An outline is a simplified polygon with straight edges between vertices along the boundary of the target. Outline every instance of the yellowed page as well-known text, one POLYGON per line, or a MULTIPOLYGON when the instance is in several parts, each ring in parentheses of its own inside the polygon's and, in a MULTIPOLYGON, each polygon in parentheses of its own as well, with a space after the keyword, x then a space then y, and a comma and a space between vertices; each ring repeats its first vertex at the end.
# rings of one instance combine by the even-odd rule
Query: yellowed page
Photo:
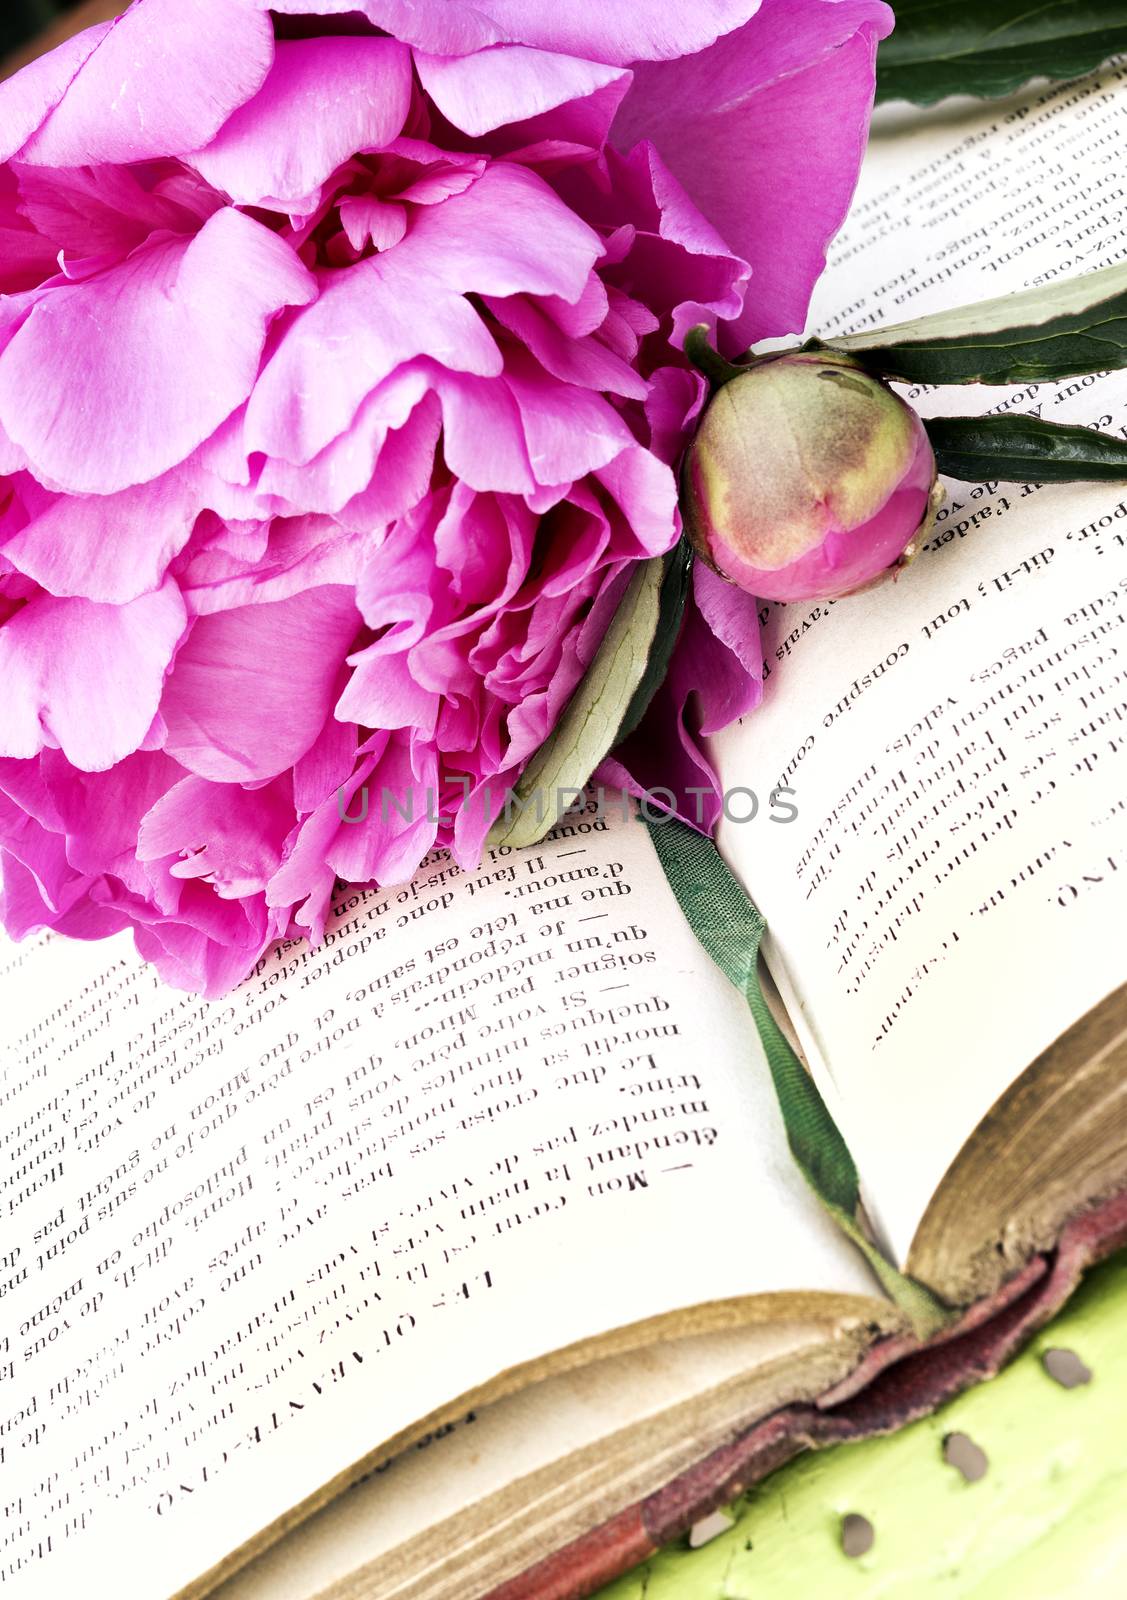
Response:
MULTIPOLYGON (((214 1600, 310 1600, 343 1585, 348 1593, 366 1594, 366 1573, 381 1594, 395 1586, 388 1578, 388 1562, 402 1546, 414 1542, 414 1559, 396 1570, 425 1595, 434 1573, 460 1548, 450 1527, 475 1529, 474 1559, 489 1552, 502 1562, 518 1533, 527 1535, 526 1517, 542 1518, 548 1528, 557 1527, 574 1501, 576 1482, 585 1488, 611 1450, 618 1452, 617 1467, 652 1489, 663 1486, 679 1467, 697 1460, 724 1435, 713 1419, 717 1393, 736 1390, 747 1418, 772 1407, 772 1377, 784 1359, 808 1358, 810 1371, 826 1383, 825 1329, 816 1325, 780 1321, 667 1341, 545 1380, 479 1411, 386 1464, 216 1591, 214 1600), (571 1484, 557 1489, 552 1468, 581 1452, 586 1460, 571 1484), (675 1407, 683 1412, 676 1424, 655 1437, 654 1420, 675 1407), (500 1496, 486 1522, 479 1503, 500 1496)), ((605 1518, 633 1501, 615 1495, 614 1472, 606 1473, 611 1482, 595 1495, 605 1518)), ((550 1549, 551 1533, 539 1537, 537 1557, 550 1549)), ((847 1366, 849 1354, 843 1346, 836 1359, 847 1366)), ((728 1434, 736 1403, 727 1407, 728 1434)))
POLYGON ((3 1529, 5 1581, 13 1596, 122 1593, 121 1553, 128 1551, 130 1600, 165 1600, 293 1506, 428 1414, 512 1368, 610 1329, 701 1303, 798 1289, 868 1295, 873 1285, 794 1172, 741 1000, 701 955, 661 875, 645 828, 588 815, 550 845, 492 857, 472 876, 438 856, 403 890, 348 897, 322 948, 278 947, 239 992, 212 1004, 165 989, 122 942, 91 947, 44 940, 4 952, 3 1172, 0 1176, 0 1459, 12 1507, 3 1529), (728 1248, 722 1220, 739 1213, 739 1249, 728 1248))
MULTIPOLYGON (((771 607, 765 635, 770 672, 763 709, 719 741, 724 778, 767 795, 777 782, 795 787, 799 819, 784 826, 725 824, 721 845, 752 888, 773 930, 772 962, 822 1086, 859 1162, 874 1215, 902 1261, 930 1195, 983 1113, 1043 1047, 1127 975, 1127 485, 951 485, 942 518, 919 560, 894 584, 833 604, 771 607)), ((854 211, 837 243, 809 327, 824 335, 910 318, 1103 265, 1126 255, 1122 153, 1127 121, 1125 70, 999 104, 953 103, 927 114, 899 108, 880 115, 854 211)), ((1018 409, 1122 433, 1127 425, 1127 374, 1010 390, 969 387, 912 395, 925 413, 1018 409)))

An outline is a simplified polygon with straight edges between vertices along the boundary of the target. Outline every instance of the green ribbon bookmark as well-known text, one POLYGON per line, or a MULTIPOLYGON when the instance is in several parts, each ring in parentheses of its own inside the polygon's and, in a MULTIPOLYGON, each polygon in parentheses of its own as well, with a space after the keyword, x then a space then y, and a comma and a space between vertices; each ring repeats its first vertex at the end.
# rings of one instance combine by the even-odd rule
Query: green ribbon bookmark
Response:
POLYGON ((923 1338, 948 1325, 955 1315, 927 1287, 898 1271, 867 1235, 860 1222, 860 1185, 856 1165, 814 1082, 779 1027, 766 1002, 759 977, 758 957, 766 922, 710 840, 677 819, 665 818, 646 822, 661 865, 694 934, 708 954, 747 1001, 769 1065, 790 1148, 802 1174, 843 1231, 862 1252, 886 1291, 909 1319, 916 1334, 923 1338))

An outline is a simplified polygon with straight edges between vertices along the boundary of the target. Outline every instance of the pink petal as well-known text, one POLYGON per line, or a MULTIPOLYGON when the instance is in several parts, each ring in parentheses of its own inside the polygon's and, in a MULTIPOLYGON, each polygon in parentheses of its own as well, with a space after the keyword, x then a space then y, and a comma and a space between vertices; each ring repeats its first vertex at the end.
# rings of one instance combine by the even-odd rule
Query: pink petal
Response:
POLYGON ((527 449, 521 411, 510 385, 503 381, 460 374, 434 374, 433 381, 441 397, 444 424, 443 447, 446 462, 457 477, 475 489, 530 494, 538 482, 527 449))
MULTIPOLYGON (((43 882, 43 862, 36 862, 36 870, 26 865, 10 843, 0 849, 0 916, 10 938, 20 940, 32 933, 56 923, 62 905, 69 905, 82 893, 83 881, 76 877, 69 881, 66 892, 56 900, 43 882)), ((51 849, 61 856, 62 840, 52 840, 49 836, 42 841, 44 850, 51 849)))
MULTIPOLYGON (((477 312, 459 293, 420 282, 418 263, 407 254, 410 238, 395 249, 345 269, 322 275, 319 300, 292 320, 257 383, 247 409, 245 447, 298 465, 309 462, 349 428, 365 398, 404 363, 420 355, 430 355, 445 368, 488 374, 501 371, 501 354, 477 312)), ((444 212, 457 201, 435 209, 444 212)))
POLYGON ((5 557, 54 596, 80 596, 102 603, 125 603, 160 587, 170 561, 188 541, 198 511, 187 476, 176 471, 151 482, 107 496, 52 496, 27 477, 17 487, 32 517, 24 529, 2 547, 5 557))
POLYGON ((141 822, 137 842, 138 859, 152 861, 180 853, 184 859, 170 867, 173 876, 185 879, 206 879, 223 899, 260 892, 281 862, 281 843, 293 825, 294 816, 288 784, 280 782, 249 791, 233 783, 212 783, 190 775, 168 790, 152 807, 141 822))
POLYGON ((506 366, 505 380, 519 407, 528 453, 536 482, 543 484, 569 483, 607 464, 635 441, 626 423, 602 395, 565 385, 543 375, 527 355, 515 350, 506 366))
POLYGON ((364 528, 381 528, 406 514, 422 500, 430 487, 442 420, 441 409, 432 394, 416 407, 402 427, 390 433, 378 457, 370 486, 342 509, 341 517, 349 525, 364 528))
POLYGON ((413 678, 406 657, 385 654, 377 645, 349 659, 354 669, 348 685, 337 706, 337 715, 362 720, 366 726, 384 729, 415 729, 428 738, 432 737, 439 708, 439 696, 421 687, 413 678))
POLYGON ((128 167, 51 168, 20 165, 12 169, 18 176, 19 210, 37 231, 67 257, 68 271, 74 273, 76 259, 85 264, 91 257, 106 256, 117 262, 158 230, 180 233, 196 231, 199 224, 220 207, 221 201, 194 175, 183 173, 179 200, 166 196, 159 185, 147 188, 128 167))
POLYGON ((258 483, 259 494, 277 497, 296 512, 318 509, 333 515, 372 484, 375 468, 391 431, 404 427, 415 408, 426 398, 429 378, 422 362, 402 366, 366 397, 350 427, 310 461, 297 467, 283 458, 268 457, 258 483))
MULTIPOLYGON (((369 782, 369 814, 363 823, 341 825, 326 855, 327 862, 345 882, 397 884, 411 877, 436 838, 438 770, 434 752, 425 746, 413 751, 409 735, 402 732, 393 734, 369 782)), ((360 799, 354 799, 351 814, 359 813, 360 799)))
POLYGON ((757 599, 719 577, 698 561, 693 568, 694 602, 712 637, 711 641, 702 633, 698 637, 695 679, 700 701, 700 733, 709 737, 756 707, 762 698, 763 662, 757 599))
POLYGON ((140 747, 156 714, 165 674, 185 625, 186 612, 176 585, 169 580, 158 591, 121 606, 98 605, 83 599, 59 599, 45 596, 32 600, 0 629, 0 679, 5 689, 0 701, 0 753, 25 757, 57 744, 76 768, 102 772, 140 747))
POLYGON ((397 254, 408 257, 412 270, 462 293, 556 295, 569 304, 577 303, 603 250, 602 239, 559 199, 544 180, 512 163, 500 162, 488 168, 467 191, 421 213, 397 254))
POLYGON ((440 54, 462 54, 499 41, 504 36, 485 14, 486 7, 471 0, 272 0, 272 9, 280 14, 315 15, 361 14, 394 37, 440 54))
POLYGON ((425 354, 447 369, 491 377, 501 371, 501 356, 485 325, 465 297, 473 292, 503 296, 519 293, 556 295, 569 304, 580 300, 603 246, 598 234, 575 216, 542 179, 509 163, 497 163, 464 192, 420 213, 407 237, 393 249, 349 268, 322 274, 319 301, 294 319, 258 382, 247 412, 246 447, 299 464, 309 461, 350 426, 364 398, 402 363, 425 354))
POLYGON ((166 751, 195 774, 219 782, 247 782, 270 777, 293 765, 315 742, 330 711, 336 678, 360 621, 350 586, 339 585, 307 590, 283 601, 249 606, 198 618, 167 682, 161 708, 167 727, 166 751))
POLYGON ((222 924, 214 927, 211 934, 188 923, 153 916, 150 926, 141 921, 142 913, 134 907, 134 943, 141 958, 153 964, 163 983, 212 999, 224 995, 246 977, 269 944, 278 936, 279 929, 267 916, 260 902, 221 902, 212 892, 202 889, 197 892, 227 911, 222 924), (247 907, 254 907, 254 916, 247 915, 247 907))
POLYGON ((614 139, 621 150, 647 138, 733 251, 752 264, 754 290, 730 337, 733 347, 743 348, 750 340, 802 330, 811 289, 824 264, 826 245, 842 221, 854 189, 867 134, 877 41, 889 31, 893 15, 880 0, 765 0, 758 16, 699 54, 638 68, 634 85, 615 123, 614 139))
MULTIPOLYGON (((293 805, 298 815, 307 815, 313 812, 345 782, 353 771, 359 739, 356 725, 330 717, 324 724, 315 742, 295 764, 293 771, 293 805)), ((347 679, 347 667, 341 673, 332 692, 334 696, 341 692, 347 679)))
POLYGON ((277 519, 271 524, 267 548, 248 571, 244 561, 225 557, 221 551, 206 550, 177 573, 189 615, 206 615, 251 605, 271 604, 309 590, 355 583, 362 557, 363 535, 343 528, 327 516, 312 515, 277 519))
POLYGON ((136 893, 142 888, 140 880, 134 882, 137 832, 146 811, 184 775, 176 763, 160 752, 139 752, 129 756, 105 772, 91 773, 77 772, 59 751, 47 751, 39 758, 47 787, 58 809, 60 831, 65 834, 67 858, 74 868, 93 877, 109 872, 125 880, 136 893))
POLYGON ((123 17, 106 29, 46 120, 18 153, 21 160, 49 166, 80 166, 98 163, 123 163, 180 154, 206 145, 235 109, 258 91, 273 58, 273 32, 266 8, 252 0, 136 0, 123 17))
POLYGON ((350 197, 341 202, 339 208, 341 221, 353 250, 362 251, 371 243, 377 251, 390 249, 404 237, 407 227, 407 211, 405 206, 385 202, 375 197, 350 197))
POLYGON ((668 466, 647 450, 635 446, 627 449, 595 474, 621 509, 634 547, 627 552, 634 558, 640 553, 648 556, 663 553, 675 543, 679 528, 676 479, 668 466))
MULTIPOLYGON (((355 825, 340 819, 360 816, 365 799, 353 799, 370 776, 378 757, 368 756, 351 775, 341 780, 339 791, 323 801, 301 826, 287 859, 274 875, 266 889, 267 903, 272 907, 298 906, 293 919, 309 930, 311 939, 317 943, 322 937, 331 894, 336 880, 336 871, 327 864, 326 856, 337 834, 355 825)), ((380 755, 389 736, 382 734, 377 737, 380 755)))
POLYGON ((444 116, 457 128, 477 137, 510 123, 522 121, 578 99, 582 99, 613 83, 625 90, 631 75, 622 70, 564 55, 515 45, 494 47, 471 55, 446 57, 415 52, 415 66, 424 89, 444 116))
POLYGON ((77 33, 53 50, 36 58, 0 85, 0 161, 7 162, 23 147, 63 97, 74 78, 113 25, 108 21, 77 33))
POLYGON ((645 399, 649 387, 637 372, 597 338, 568 336, 536 301, 519 296, 503 299, 488 297, 487 304, 498 320, 520 338, 547 372, 565 382, 606 393, 613 393, 632 399, 645 399))
POLYGON ((314 281, 283 241, 241 212, 229 209, 215 213, 193 239, 163 239, 86 282, 43 290, 0 358, 0 425, 27 454, 37 475, 76 493, 109 493, 152 479, 174 466, 212 434, 249 394, 256 375, 269 321, 284 306, 305 304, 315 295, 314 281))
POLYGON ((662 60, 701 50, 721 35, 745 22, 757 9, 758 0, 632 0, 614 5, 606 0, 274 0, 273 9, 285 13, 339 14, 361 12, 377 26, 419 48, 442 55, 462 55, 499 42, 519 43, 622 66, 638 60, 662 60))
POLYGON ((271 204, 277 210, 315 195, 333 171, 356 152, 383 148, 403 129, 412 93, 410 55, 404 45, 390 38, 330 37, 279 43, 271 72, 256 96, 238 108, 210 144, 187 159, 209 182, 240 204, 271 204))
MULTIPOLYGON (((621 65, 639 61, 674 60, 701 50, 722 35, 746 22, 758 10, 759 0, 630 0, 630 4, 593 0, 473 0, 500 30, 503 38, 598 61, 621 65)), ((442 0, 436 0, 440 9, 447 9, 442 0)))

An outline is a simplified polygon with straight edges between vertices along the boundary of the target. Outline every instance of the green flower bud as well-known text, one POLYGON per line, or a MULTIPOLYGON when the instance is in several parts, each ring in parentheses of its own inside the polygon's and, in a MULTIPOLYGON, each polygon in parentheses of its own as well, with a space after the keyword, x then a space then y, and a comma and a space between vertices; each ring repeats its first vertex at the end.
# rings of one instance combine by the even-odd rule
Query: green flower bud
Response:
POLYGON ((761 598, 786 602, 845 595, 870 583, 891 567, 902 565, 915 553, 914 543, 930 523, 936 491, 936 461, 921 420, 887 385, 865 372, 854 360, 834 352, 796 351, 754 360, 720 387, 707 407, 683 467, 682 509, 687 531, 699 554, 725 578, 761 598))

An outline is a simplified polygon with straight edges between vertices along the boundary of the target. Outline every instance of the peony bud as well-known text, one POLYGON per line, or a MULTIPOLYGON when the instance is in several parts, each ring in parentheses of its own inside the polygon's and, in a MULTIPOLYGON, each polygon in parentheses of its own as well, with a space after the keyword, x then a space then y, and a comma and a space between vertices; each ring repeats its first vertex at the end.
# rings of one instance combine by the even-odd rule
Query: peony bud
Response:
POLYGON ((719 389, 707 407, 685 463, 681 504, 687 531, 698 553, 723 577, 760 598, 786 602, 842 596, 868 584, 891 567, 904 565, 915 553, 915 540, 929 527, 936 490, 936 461, 921 420, 889 387, 848 358, 834 352, 799 351, 763 358, 740 370, 719 389))

